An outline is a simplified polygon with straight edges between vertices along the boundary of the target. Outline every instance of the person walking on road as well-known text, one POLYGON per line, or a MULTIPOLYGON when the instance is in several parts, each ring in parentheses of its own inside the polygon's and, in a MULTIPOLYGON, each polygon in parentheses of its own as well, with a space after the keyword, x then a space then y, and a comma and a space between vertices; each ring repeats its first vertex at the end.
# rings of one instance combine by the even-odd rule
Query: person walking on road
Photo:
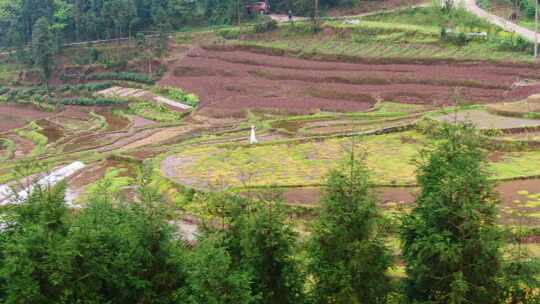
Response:
POLYGON ((288 18, 289 22, 292 22, 293 20, 292 10, 290 8, 288 11, 288 18))

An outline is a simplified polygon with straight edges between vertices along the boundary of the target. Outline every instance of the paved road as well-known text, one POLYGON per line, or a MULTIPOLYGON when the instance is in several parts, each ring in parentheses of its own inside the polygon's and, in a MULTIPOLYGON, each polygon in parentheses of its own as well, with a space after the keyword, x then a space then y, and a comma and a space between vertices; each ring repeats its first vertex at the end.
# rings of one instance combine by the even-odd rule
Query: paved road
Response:
POLYGON ((507 31, 516 33, 520 35, 524 38, 532 42, 536 41, 535 40, 535 35, 534 31, 527 29, 498 16, 492 14, 478 7, 475 0, 461 0, 465 9, 475 15, 489 22, 502 28, 507 31))

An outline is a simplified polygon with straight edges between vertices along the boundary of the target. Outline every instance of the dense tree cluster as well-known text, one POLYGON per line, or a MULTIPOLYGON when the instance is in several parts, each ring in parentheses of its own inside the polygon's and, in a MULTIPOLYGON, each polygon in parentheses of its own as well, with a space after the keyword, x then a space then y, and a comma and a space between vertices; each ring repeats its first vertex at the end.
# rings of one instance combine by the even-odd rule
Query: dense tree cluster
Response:
POLYGON ((176 229, 175 214, 167 211, 161 197, 144 175, 140 179, 140 192, 136 201, 127 202, 116 195, 121 190, 106 178, 92 187, 84 209, 70 211, 64 201, 64 185, 50 189, 38 189, 22 204, 3 209, 0 237, 0 302, 5 303, 119 303, 306 304, 352 303, 483 304, 511 303, 532 304, 539 302, 538 264, 523 254, 503 253, 503 232, 496 224, 496 198, 484 167, 484 157, 476 132, 468 126, 446 126, 436 132, 433 145, 423 151, 418 168, 418 181, 421 188, 416 207, 401 220, 402 261, 406 264, 406 278, 391 276, 391 270, 398 261, 387 244, 389 233, 397 231, 394 222, 380 212, 370 185, 369 169, 352 157, 342 168, 332 171, 309 233, 299 234, 274 192, 241 195, 229 194, 195 195, 193 199, 202 206, 200 231, 195 244, 184 241, 176 229))
MULTIPOLYGON (((237 22, 239 13, 241 18, 248 18, 245 6, 258 1, 254 0, 14 0, 0 0, 0 47, 15 47, 31 44, 36 21, 42 18, 46 18, 56 43, 75 42, 127 37, 142 31, 154 31, 161 29, 174 30, 186 25, 213 24, 229 24, 237 22)), ((273 11, 284 12, 291 9, 297 14, 309 15, 313 10, 314 0, 268 0, 273 11)), ((320 8, 355 4, 356 0, 320 0, 320 8)))
POLYGON ((122 37, 126 37, 137 32, 157 29, 161 27, 170 30, 177 28, 196 19, 200 10, 196 1, 186 0, 59 0, 0 0, 0 46, 16 46, 29 44, 32 40, 35 23, 41 18, 45 18, 49 24, 50 29, 59 41, 68 42, 74 42, 122 37))

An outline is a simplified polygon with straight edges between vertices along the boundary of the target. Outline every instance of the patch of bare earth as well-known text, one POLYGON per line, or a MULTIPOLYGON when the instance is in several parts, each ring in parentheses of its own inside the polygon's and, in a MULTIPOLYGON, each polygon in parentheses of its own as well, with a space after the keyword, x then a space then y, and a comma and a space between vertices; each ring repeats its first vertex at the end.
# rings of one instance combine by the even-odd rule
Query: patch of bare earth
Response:
POLYGON ((7 132, 14 129, 23 127, 30 122, 37 120, 44 119, 55 114, 47 112, 38 110, 34 108, 28 106, 14 105, 0 105, 0 133, 7 132))
POLYGON ((15 146, 15 150, 13 156, 14 159, 22 158, 30 155, 30 154, 35 147, 34 143, 31 141, 27 139, 14 134, 10 134, 6 137, 8 138, 13 141, 13 142, 15 146))
MULTIPOLYGON (((540 212, 540 206, 527 206, 526 203, 531 200, 526 194, 535 194, 540 193, 540 179, 531 179, 529 180, 509 181, 498 184, 495 189, 498 194, 501 201, 499 208, 501 217, 500 220, 502 224, 515 225, 520 222, 524 225, 532 226, 540 224, 540 218, 534 217, 528 217, 527 214, 540 212), (520 213, 525 216, 519 216, 520 213)), ((405 206, 414 204, 416 196, 418 192, 418 188, 394 187, 374 188, 382 208, 394 208, 400 205, 405 206)), ((289 204, 315 207, 321 198, 322 192, 321 187, 307 187, 305 188, 289 188, 284 190, 284 200, 289 204)), ((494 155, 491 157, 500 157, 494 155)))
POLYGON ((157 124, 157 123, 151 120, 149 120, 139 116, 132 116, 133 126, 135 128, 140 128, 149 126, 157 124))
MULTIPOLYGON (((283 196, 285 201, 290 204, 297 204, 309 206, 316 206, 319 200, 321 199, 322 191, 320 187, 306 187, 304 188, 293 188, 285 189, 283 196)), ((416 189, 412 188, 388 188, 376 188, 375 192, 383 207, 388 203, 397 203, 410 204, 414 202, 416 189)))
POLYGON ((540 120, 518 118, 494 115, 485 111, 479 110, 469 110, 437 117, 436 119, 442 121, 451 123, 458 122, 469 122, 474 124, 478 129, 516 129, 528 127, 540 127, 540 120))
POLYGON ((497 192, 499 193, 502 205, 498 207, 502 210, 501 215, 501 220, 503 224, 516 225, 520 223, 524 225, 532 226, 536 226, 540 225, 540 217, 532 216, 527 216, 530 214, 540 214, 540 205, 534 206, 528 206, 527 203, 532 200, 527 196, 530 194, 536 194, 540 193, 540 179, 528 179, 526 180, 509 181, 500 183, 496 188, 497 192))
POLYGON ((52 122, 48 120, 40 120, 36 123, 43 129, 39 132, 41 133, 47 137, 48 141, 48 143, 54 143, 61 139, 65 134, 64 129, 59 125, 52 122))
POLYGON ((130 126, 131 122, 126 118, 121 116, 115 115, 113 113, 111 109, 104 109, 99 111, 96 113, 104 117, 107 123, 107 131, 113 132, 116 131, 121 131, 126 129, 130 126))

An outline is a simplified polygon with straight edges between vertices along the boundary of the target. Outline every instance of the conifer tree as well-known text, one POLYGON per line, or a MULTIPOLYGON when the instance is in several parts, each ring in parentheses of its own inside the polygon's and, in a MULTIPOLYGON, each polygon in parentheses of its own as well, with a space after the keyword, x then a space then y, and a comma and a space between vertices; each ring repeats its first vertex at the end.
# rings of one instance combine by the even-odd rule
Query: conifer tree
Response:
POLYGON ((224 234, 219 233, 213 233, 199 240, 196 247, 192 252, 188 260, 189 265, 188 278, 190 289, 188 302, 192 304, 230 304, 245 303, 243 304, 255 303, 257 297, 252 294, 250 285, 251 281, 251 275, 236 263, 233 259, 225 246, 224 234))
POLYGON ((362 162, 356 161, 352 152, 351 158, 341 170, 332 170, 327 179, 327 185, 320 203, 318 214, 309 246, 310 261, 309 266, 310 273, 314 279, 313 294, 315 303, 361 303, 370 304, 385 303, 390 287, 390 279, 385 273, 392 264, 392 258, 389 250, 385 247, 381 227, 382 216, 376 205, 376 200, 370 188, 369 171, 362 162))
POLYGON ((253 303, 270 304, 278 303, 289 304, 302 304, 305 300, 304 288, 305 276, 301 270, 297 259, 298 247, 297 235, 287 221, 281 203, 247 199, 237 196, 221 197, 212 207, 225 218, 216 221, 223 233, 224 246, 233 260, 235 265, 249 274, 251 294, 257 298, 253 303))
POLYGON ((45 17, 42 17, 37 20, 33 28, 32 45, 33 60, 35 65, 40 69, 43 81, 49 91, 49 83, 54 71, 54 53, 53 36, 49 28, 49 23, 45 17))
POLYGON ((2 280, 2 303, 61 303, 65 298, 65 289, 71 282, 73 251, 66 240, 69 224, 67 208, 64 201, 65 186, 63 184, 51 189, 37 187, 25 202, 17 206, 13 206, 7 213, 3 213, 2 219, 5 225, 2 230, 2 264, 0 268, 0 276, 2 280))
POLYGON ((480 138, 472 126, 468 125, 453 126, 448 124, 443 126, 436 132, 433 144, 422 151, 418 166, 418 183, 421 189, 416 201, 416 206, 409 215, 404 218, 402 234, 403 254, 407 267, 407 296, 411 302, 448 303, 468 303, 483 304, 500 303, 501 291, 498 281, 500 277, 501 257, 500 251, 501 243, 500 231, 496 226, 496 200, 491 182, 485 168, 485 157, 480 138))

